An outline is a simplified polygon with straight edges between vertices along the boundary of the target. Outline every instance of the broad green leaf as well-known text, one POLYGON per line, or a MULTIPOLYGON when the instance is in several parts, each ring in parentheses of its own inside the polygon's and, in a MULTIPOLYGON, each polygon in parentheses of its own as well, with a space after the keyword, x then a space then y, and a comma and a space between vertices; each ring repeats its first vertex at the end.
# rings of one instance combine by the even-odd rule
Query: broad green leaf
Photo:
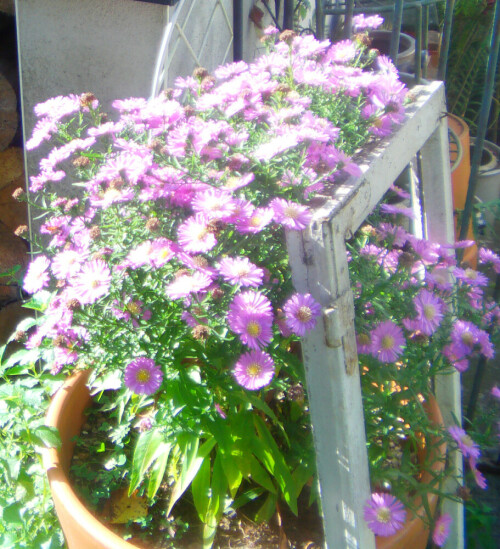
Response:
POLYGON ((137 441, 133 457, 129 489, 129 497, 132 493, 142 481, 146 472, 153 462, 159 456, 164 440, 163 434, 158 430, 154 429, 141 433, 137 441))
POLYGON ((288 504, 293 513, 297 515, 297 499, 296 495, 297 491, 294 481, 283 456, 280 451, 275 441, 262 418, 258 416, 254 416, 254 423, 260 438, 254 440, 254 454, 258 457, 269 472, 277 481, 285 500, 288 504), (257 444, 258 440, 262 444, 257 444))
POLYGON ((31 439, 34 445, 47 448, 60 448, 61 444, 61 440, 58 429, 54 427, 43 425, 41 425, 31 432, 31 439))
POLYGON ((223 465, 223 469, 232 498, 235 496, 237 491, 240 486, 243 479, 242 471, 238 464, 240 460, 235 457, 234 454, 228 454, 224 452, 219 452, 223 465))
POLYGON ((22 349, 15 352, 2 364, 1 373, 8 369, 17 364, 22 365, 26 365, 31 364, 37 361, 40 357, 40 353, 39 349, 22 349))
POLYGON ((255 516, 255 521, 259 523, 269 521, 275 512, 276 511, 277 495, 270 493, 265 500, 263 504, 257 512, 255 516))
POLYGON ((4 508, 2 514, 2 518, 5 523, 14 524, 22 524, 23 520, 20 513, 21 507, 21 503, 14 503, 4 508))
POLYGON ((174 485, 168 507, 166 513, 168 517, 171 510, 177 501, 189 486, 201 466, 204 459, 210 452, 217 442, 213 437, 209 439, 199 448, 200 439, 194 435, 189 435, 184 442, 182 440, 181 452, 183 456, 181 474, 174 485))
MULTIPOLYGON (((217 525, 225 507, 228 488, 228 483, 225 475, 220 451, 218 451, 213 466, 211 488, 211 496, 212 496, 209 507, 209 513, 210 517, 213 517, 213 522, 217 525)), ((210 518, 208 518, 208 522, 210 523, 210 518)))
POLYGON ((236 499, 234 501, 231 506, 234 510, 247 504, 262 495, 265 491, 262 487, 257 487, 251 489, 244 492, 236 499))
POLYGON ((164 450, 159 457, 154 463, 151 470, 148 482, 147 492, 148 498, 153 498, 156 494, 161 484, 164 477, 167 465, 171 447, 171 443, 164 443, 164 450))
POLYGON ((206 457, 203 461, 198 471, 191 484, 191 488, 194 504, 201 521, 205 523, 207 522, 207 513, 212 495, 210 481, 210 475, 211 461, 209 457, 206 457))
POLYGON ((262 486, 268 491, 275 494, 277 493, 277 490, 271 479, 264 469, 260 464, 256 458, 252 455, 251 462, 251 467, 250 472, 251 476, 254 481, 262 486))

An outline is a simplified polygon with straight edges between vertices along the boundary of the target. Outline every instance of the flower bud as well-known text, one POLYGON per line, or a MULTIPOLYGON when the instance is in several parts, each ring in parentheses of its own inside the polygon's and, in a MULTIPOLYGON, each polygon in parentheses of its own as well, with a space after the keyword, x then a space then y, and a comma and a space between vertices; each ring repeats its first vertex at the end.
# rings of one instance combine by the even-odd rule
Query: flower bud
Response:
POLYGON ((210 75, 207 69, 203 67, 197 67, 193 72, 193 77, 199 80, 200 81, 204 78, 210 75))
POLYGON ((83 93, 80 97, 80 103, 81 107, 85 108, 86 107, 92 107, 92 104, 97 100, 96 96, 93 93, 89 92, 85 92, 87 93, 83 93))
POLYGON ((20 201, 24 198, 25 194, 26 194, 24 189, 21 187, 17 187, 12 194, 12 196, 15 200, 20 201))
POLYGON ((13 337, 14 341, 19 342, 21 342, 25 341, 27 336, 26 332, 22 330, 17 330, 19 331, 16 331, 13 337))
POLYGON ((81 304, 79 300, 75 298, 72 298, 66 302, 66 305, 69 310, 73 311, 81 308, 81 304))
POLYGON ((292 30, 285 30, 279 34, 279 40, 284 42, 290 45, 295 37, 296 37, 296 33, 292 30))
POLYGON ((147 219, 146 225, 145 225, 147 230, 151 232, 158 232, 161 226, 161 224, 158 218, 154 217, 147 219))
POLYGON ((204 325, 196 325, 198 326, 193 327, 192 332, 193 338, 197 340, 201 340, 204 341, 208 338, 210 331, 208 327, 204 325))
POLYGON ((101 234, 101 231, 99 227, 100 226, 94 225, 90 228, 89 233, 89 235, 92 240, 95 240, 99 238, 101 234))
POLYGON ((88 157, 84 156, 80 156, 72 160, 72 165, 78 168, 82 168, 87 167, 90 163, 90 161, 88 157))
POLYGON ((28 226, 26 225, 20 225, 15 229, 14 234, 19 237, 21 237, 26 234, 28 233, 28 226))

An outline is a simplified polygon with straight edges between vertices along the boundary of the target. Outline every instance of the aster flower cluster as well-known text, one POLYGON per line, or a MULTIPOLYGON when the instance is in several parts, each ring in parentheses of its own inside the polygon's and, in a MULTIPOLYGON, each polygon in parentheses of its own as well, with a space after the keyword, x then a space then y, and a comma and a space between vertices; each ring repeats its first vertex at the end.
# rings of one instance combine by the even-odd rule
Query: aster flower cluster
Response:
MULTIPOLYGON (((239 472, 210 490, 225 503, 236 494, 240 483, 256 475, 265 489, 281 495, 293 511, 302 485, 295 484, 294 470, 314 475, 314 457, 307 417, 307 400, 285 396, 304 392, 301 359, 292 351, 296 342, 317 324, 321 308, 311 295, 293 291, 284 232, 305 230, 311 220, 310 201, 347 176, 361 173, 352 155, 367 142, 387 133, 403 119, 406 90, 390 60, 368 51, 361 41, 335 44, 287 32, 281 37, 270 31, 264 34, 269 52, 251 64, 240 61, 217 68, 212 76, 200 68, 154 99, 131 98, 113 101, 114 116, 105 115, 93 94, 53 98, 35 107, 38 121, 26 148, 46 151, 38 173, 30 178, 30 198, 42 211, 39 246, 24 278, 24 291, 34 297, 28 305, 43 311, 27 334, 26 348, 55 375, 92 367, 91 385, 115 391, 108 409, 115 410, 124 434, 137 426, 136 437, 174 446, 172 461, 180 466, 192 447, 217 443, 216 450, 206 455, 212 466, 239 472), (300 424, 293 429, 300 440, 290 441, 283 426, 286 422, 300 424)), ((379 334, 386 351, 379 358, 392 361, 402 343, 400 334, 379 334)), ((132 478, 147 481, 147 468, 139 467, 132 478)), ((130 468, 136 466, 130 451, 130 468)), ((212 512, 222 513, 222 504, 212 512)))
MULTIPOLYGON (((416 481, 425 471, 430 472, 437 490, 448 473, 443 462, 440 472, 436 467, 439 446, 446 440, 450 451, 458 451, 466 461, 468 472, 466 480, 486 489, 486 481, 478 468, 481 451, 471 434, 457 424, 446 430, 429 419, 422 404, 433 398, 431 381, 435 376, 465 371, 481 357, 488 360, 493 358, 500 339, 500 308, 488 293, 489 279, 484 273, 471 267, 457 265, 452 247, 439 245, 413 236, 402 226, 393 223, 394 215, 402 214, 382 204, 379 209, 348 245, 351 279, 355 294, 356 323, 358 354, 360 363, 373 493, 365 508, 365 520, 376 535, 387 536, 395 534, 415 513, 414 496, 424 497, 426 487, 420 487, 416 481), (422 433, 425 433, 426 459, 415 462, 415 450, 422 449, 422 433)), ((449 533, 451 517, 445 514, 435 521, 433 539, 437 546, 443 546, 449 533)), ((479 254, 479 265, 488 264, 495 270, 499 257, 492 251, 482 249, 479 254)), ((459 242, 453 247, 468 247, 472 242, 459 242)), ((432 515, 424 518, 431 525, 435 519, 432 515)), ((493 397, 498 389, 492 388, 493 397)))

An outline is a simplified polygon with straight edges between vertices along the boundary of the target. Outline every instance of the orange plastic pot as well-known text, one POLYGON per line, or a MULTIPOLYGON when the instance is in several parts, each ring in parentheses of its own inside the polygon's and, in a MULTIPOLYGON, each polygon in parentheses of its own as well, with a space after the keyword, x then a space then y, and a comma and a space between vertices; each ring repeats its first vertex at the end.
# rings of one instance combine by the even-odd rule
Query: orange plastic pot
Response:
POLYGON ((56 511, 67 542, 68 549, 138 549, 138 546, 125 541, 114 533, 88 510, 76 495, 68 479, 68 473, 74 449, 73 438, 78 435, 85 421, 84 410, 88 407, 91 398, 86 384, 90 370, 79 372, 71 377, 55 395, 50 405, 46 418, 46 424, 58 428, 62 442, 61 449, 48 449, 44 451, 44 466, 47 472, 56 511))
MULTIPOLYGON (((425 517, 426 513, 420 496, 413 501, 413 507, 417 509, 416 514, 412 517, 408 512, 405 524, 402 529, 392 536, 386 537, 376 537, 376 549, 425 549, 429 538, 429 528, 421 517, 425 517)), ((445 467, 446 443, 436 446, 437 440, 432 440, 430 446, 433 452, 429 459, 431 466, 431 471, 425 471, 422 475, 420 482, 423 484, 429 484, 433 478, 433 474, 441 473, 445 467)), ((437 425, 444 425, 442 415, 435 398, 431 397, 424 405, 432 422, 437 425)), ((426 495, 428 504, 433 515, 439 498, 435 493, 426 495)), ((425 459, 425 449, 420 459, 425 459)))
MULTIPOLYGON (((462 119, 452 114, 448 114, 448 125, 450 130, 454 133, 458 140, 458 144, 454 146, 450 142, 450 152, 451 172, 453 203, 454 210, 463 210, 465 206, 469 180, 471 170, 470 157, 470 141, 469 128, 466 122, 462 119)), ((477 244, 466 249, 462 259, 475 269, 477 265, 477 244)), ((471 223, 468 228, 467 235, 467 240, 474 240, 473 228, 471 223)), ((455 233, 457 236, 459 229, 457 219, 455 217, 455 233)))

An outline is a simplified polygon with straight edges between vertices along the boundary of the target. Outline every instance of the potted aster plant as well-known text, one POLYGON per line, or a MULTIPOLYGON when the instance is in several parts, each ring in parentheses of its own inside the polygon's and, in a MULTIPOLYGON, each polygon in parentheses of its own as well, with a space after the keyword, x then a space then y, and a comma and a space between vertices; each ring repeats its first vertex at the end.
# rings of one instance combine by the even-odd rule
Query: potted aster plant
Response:
MULTIPOLYGON (((300 494, 314 484, 315 465, 300 353, 295 352, 301 336, 315 327, 321 308, 311 295, 293 291, 283 231, 301 231, 308 226, 314 196, 344 174, 360 173, 352 155, 374 137, 389 134, 393 125, 403 120, 405 92, 391 61, 365 49, 361 41, 336 45, 304 36, 268 29, 264 36, 270 52, 249 65, 243 62, 222 66, 211 75, 201 68, 150 102, 137 97, 113 102, 118 119, 105 115, 93 94, 52 98, 34 108, 39 120, 26 148, 47 147, 48 140, 56 143, 40 163, 40 173, 30 178, 30 200, 42 210, 41 241, 24 279, 24 290, 33 296, 27 305, 42 312, 37 319, 19 327, 16 338, 23 339, 30 356, 55 376, 74 374, 55 397, 47 421, 60 434, 64 444, 47 452, 46 463, 60 519, 70 547, 133 547, 96 521, 78 530, 78 523, 93 518, 66 484, 75 435, 85 420, 82 414, 92 393, 95 407, 110 419, 100 424, 108 439, 93 452, 104 456, 104 477, 90 456, 80 487, 91 502, 126 486, 127 503, 162 500, 163 534, 176 537, 172 512, 187 492, 202 526, 203 546, 212 546, 220 519, 246 502, 253 502, 256 518, 266 520, 284 506, 297 515, 300 494), (57 411, 68 408, 74 396, 78 403, 67 420, 57 411), (76 521, 68 517, 73 504, 78 508, 76 521), (71 184, 82 191, 76 199, 71 184)), ((388 537, 403 525, 402 491, 418 496, 426 492, 417 486, 421 475, 411 455, 420 454, 419 464, 443 463, 434 450, 444 445, 434 417, 429 420, 422 403, 429 400, 429 379, 443 369, 463 366, 479 340, 489 353, 489 343, 475 332, 468 348, 457 348, 455 332, 437 336, 428 330, 452 326, 447 285, 437 282, 442 269, 450 266, 449 254, 386 225, 367 233, 378 241, 380 253, 368 246, 366 230, 352 245, 353 282, 357 291, 360 354, 365 364, 367 428, 375 494, 366 515, 375 532, 388 537), (401 363, 404 348, 417 363, 419 383, 414 385, 409 360, 401 363), (436 365, 418 342, 427 337, 433 353, 445 349, 436 365), (397 489, 397 459, 412 467, 397 489), (440 260, 424 279, 419 275, 431 258, 440 260), (421 291, 429 284, 440 293, 437 302, 421 291), (402 300, 415 298, 413 314, 402 300), (380 305, 384 299, 392 312, 383 312, 380 305), (375 270, 384 288, 374 286, 375 270), (396 312, 402 313, 402 327, 396 323, 396 312), (406 241, 413 249, 403 253, 406 241)), ((140 513, 124 520, 148 527, 147 517, 140 513)), ((431 475, 431 491, 438 490, 440 472, 431 475)), ((117 513, 109 511, 111 522, 118 522, 117 513)), ((408 517, 415 505, 408 498, 408 517)))

